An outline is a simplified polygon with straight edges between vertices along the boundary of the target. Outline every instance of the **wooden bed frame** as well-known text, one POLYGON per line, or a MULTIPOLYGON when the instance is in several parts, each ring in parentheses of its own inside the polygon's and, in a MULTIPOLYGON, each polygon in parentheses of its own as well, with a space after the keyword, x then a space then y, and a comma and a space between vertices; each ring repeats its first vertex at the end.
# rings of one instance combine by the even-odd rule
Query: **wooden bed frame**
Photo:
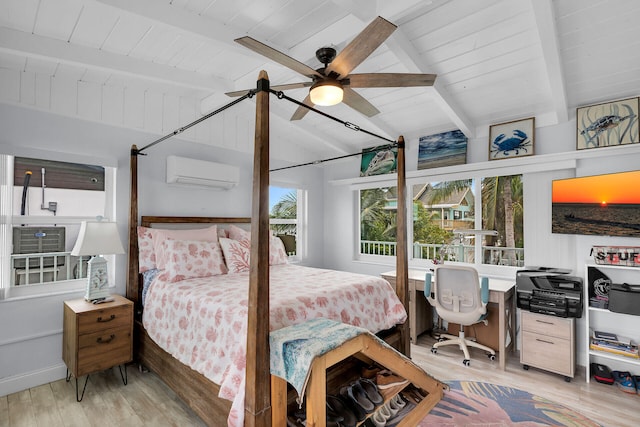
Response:
MULTIPOLYGON (((269 359, 269 214, 268 210, 269 184, 269 82, 266 71, 261 71, 257 82, 255 139, 253 181, 252 218, 226 218, 143 216, 140 225, 147 226, 156 223, 251 223, 250 278, 247 335, 247 354, 244 425, 248 427, 271 426, 271 381, 269 359)), ((135 360, 158 375, 173 391, 209 425, 219 425, 221 420, 226 420, 231 407, 231 401, 218 398, 219 386, 174 358, 151 340, 142 325, 141 282, 139 274, 137 230, 138 220, 137 157, 139 152, 134 144, 131 149, 130 199, 127 297, 135 303, 134 354, 135 360)), ((400 136, 398 140, 397 206, 396 293, 404 306, 408 307, 408 284, 406 206, 405 161, 404 137, 400 136)), ((409 325, 405 322, 387 333, 383 338, 394 347, 410 357, 409 325)))

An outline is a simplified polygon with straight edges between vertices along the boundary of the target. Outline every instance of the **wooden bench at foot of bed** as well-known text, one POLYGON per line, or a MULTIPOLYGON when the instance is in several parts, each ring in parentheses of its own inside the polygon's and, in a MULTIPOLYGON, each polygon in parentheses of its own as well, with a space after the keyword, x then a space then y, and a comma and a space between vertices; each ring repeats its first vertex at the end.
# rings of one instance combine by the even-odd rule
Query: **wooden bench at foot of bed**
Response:
MULTIPOLYGON (((445 385, 427 374, 424 370, 395 350, 384 345, 369 334, 362 334, 344 342, 338 347, 315 358, 311 366, 309 381, 305 394, 306 406, 306 427, 324 427, 326 423, 326 397, 328 393, 338 394, 328 386, 328 376, 327 372, 331 367, 340 368, 342 363, 352 356, 358 359, 366 360, 368 366, 376 363, 400 376, 409 380, 409 384, 399 386, 386 396, 385 403, 397 394, 403 391, 405 387, 417 387, 427 395, 412 410, 403 416, 402 420, 398 423, 398 427, 416 426, 442 398, 445 385)), ((272 426, 287 426, 288 405, 292 402, 287 392, 288 385, 285 379, 272 375, 271 379, 272 397, 272 426)), ((342 365, 348 371, 353 370, 349 365, 342 365)), ((342 381, 352 376, 347 375, 341 377, 342 381)))

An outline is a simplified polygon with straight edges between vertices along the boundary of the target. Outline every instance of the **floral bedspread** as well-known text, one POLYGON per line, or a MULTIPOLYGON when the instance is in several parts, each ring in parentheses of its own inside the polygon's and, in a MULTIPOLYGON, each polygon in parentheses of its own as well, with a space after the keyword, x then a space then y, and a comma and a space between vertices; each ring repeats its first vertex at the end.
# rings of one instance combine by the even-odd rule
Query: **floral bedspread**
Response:
MULTIPOLYGON (((180 361, 220 385, 219 397, 233 401, 228 420, 228 426, 243 426, 244 417, 247 312, 249 272, 192 279, 171 283, 156 279, 149 289, 145 304, 143 323, 150 337, 160 346, 180 361)), ((284 264, 270 267, 270 331, 320 317, 326 318, 361 327, 375 333, 405 321, 408 315, 391 286, 381 278, 353 273, 284 264)))

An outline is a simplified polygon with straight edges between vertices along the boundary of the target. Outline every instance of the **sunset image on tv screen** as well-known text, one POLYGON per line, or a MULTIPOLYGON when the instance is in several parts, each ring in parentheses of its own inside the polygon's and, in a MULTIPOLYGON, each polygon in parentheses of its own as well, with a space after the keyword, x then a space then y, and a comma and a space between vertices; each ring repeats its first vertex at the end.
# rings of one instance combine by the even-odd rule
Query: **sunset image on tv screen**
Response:
POLYGON ((556 180, 552 182, 552 233, 601 235, 614 236, 640 236, 640 171, 633 171, 601 175, 556 180))

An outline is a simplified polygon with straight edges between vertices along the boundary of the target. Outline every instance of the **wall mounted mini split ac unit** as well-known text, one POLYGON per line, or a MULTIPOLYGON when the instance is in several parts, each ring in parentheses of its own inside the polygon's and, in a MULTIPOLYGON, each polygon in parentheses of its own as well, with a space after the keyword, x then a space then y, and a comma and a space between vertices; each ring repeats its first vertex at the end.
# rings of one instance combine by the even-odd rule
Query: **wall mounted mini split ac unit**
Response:
POLYGON ((166 167, 166 183, 191 185, 222 189, 230 189, 237 185, 239 181, 239 168, 235 166, 206 161, 175 156, 168 156, 166 167))

